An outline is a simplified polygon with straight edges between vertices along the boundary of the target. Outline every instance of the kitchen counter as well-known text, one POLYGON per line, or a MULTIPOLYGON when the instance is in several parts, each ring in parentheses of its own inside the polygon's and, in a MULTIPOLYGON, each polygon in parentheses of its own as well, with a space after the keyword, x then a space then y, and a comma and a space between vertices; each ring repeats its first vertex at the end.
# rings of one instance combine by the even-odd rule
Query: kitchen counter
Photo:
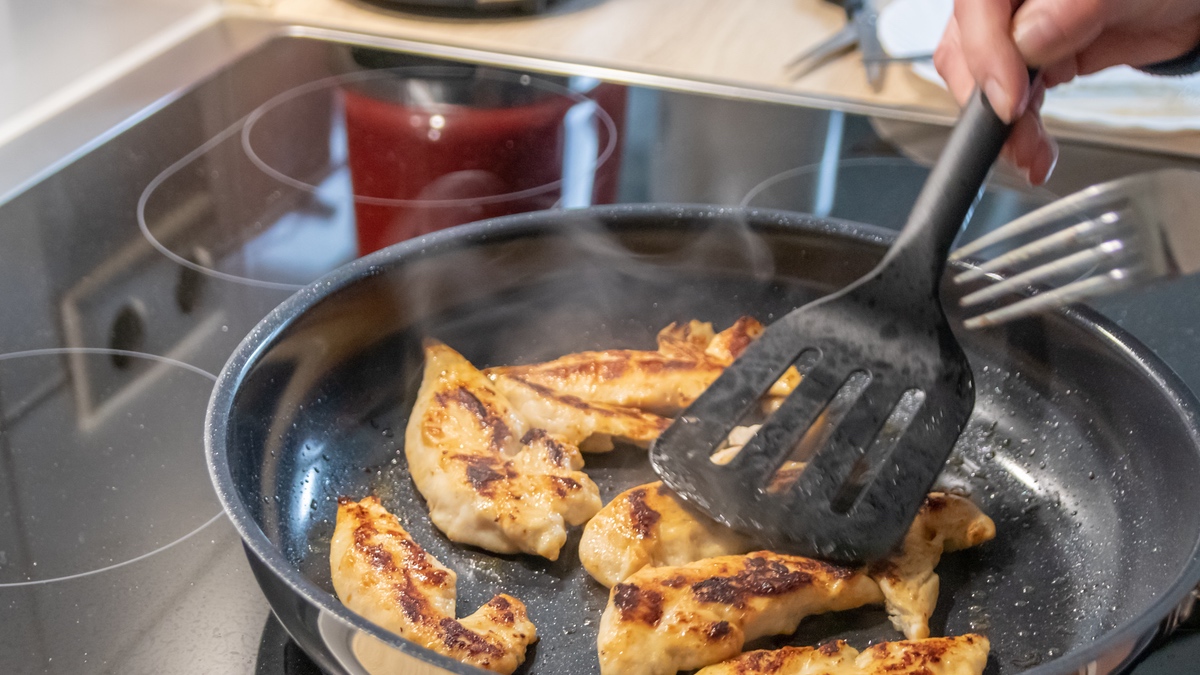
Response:
MULTIPOLYGON (((782 101, 895 119, 950 124, 957 109, 946 91, 913 75, 906 64, 891 64, 882 92, 871 91, 856 51, 793 82, 785 74, 784 65, 802 51, 837 31, 845 23, 842 9, 822 0, 557 0, 545 15, 483 18, 443 18, 427 13, 405 12, 358 0, 96 0, 84 4, 63 1, 0 0, 0 86, 7 95, 0 99, 0 147, 45 120, 224 15, 238 15, 290 26, 328 28, 500 54, 596 66, 609 79, 637 81, 639 77, 663 76, 676 80, 675 87, 718 85, 722 94, 782 101)), ((1058 137, 1200 157, 1200 133, 1145 134, 1056 125, 1051 128, 1058 137)))
MULTIPOLYGON (((229 11, 289 24, 316 26, 599 67, 737 87, 747 95, 770 98, 774 96, 805 105, 922 122, 951 124, 958 110, 947 91, 914 75, 906 64, 891 64, 882 91, 876 93, 869 88, 858 52, 851 53, 794 81, 785 75, 785 65, 798 54, 836 32, 846 22, 842 9, 822 0, 558 0, 547 14, 496 18, 444 18, 398 10, 359 0, 226 0, 229 11)), ((1161 134, 1086 128, 1050 123, 1051 132, 1058 137, 1175 154, 1200 156, 1200 132, 1161 134)))
POLYGON ((760 89, 811 95, 832 104, 869 106, 926 118, 949 120, 957 110, 951 97, 940 88, 911 76, 905 66, 892 67, 881 93, 871 92, 856 52, 792 82, 784 73, 784 65, 799 53, 839 30, 846 21, 842 9, 822 0, 559 0, 543 15, 494 18, 443 18, 388 9, 384 5, 352 0, 231 0, 230 6, 257 16, 290 23, 309 24, 499 52, 760 89))

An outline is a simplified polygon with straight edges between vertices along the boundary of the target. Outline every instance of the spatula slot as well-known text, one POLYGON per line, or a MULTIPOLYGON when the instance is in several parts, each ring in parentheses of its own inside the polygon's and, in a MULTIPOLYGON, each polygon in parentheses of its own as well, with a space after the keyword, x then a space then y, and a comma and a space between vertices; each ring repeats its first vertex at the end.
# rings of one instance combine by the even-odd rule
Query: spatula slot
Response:
POLYGON ((834 431, 841 423, 871 382, 871 376, 866 370, 855 370, 846 378, 841 387, 805 432, 788 457, 790 461, 807 462, 817 450, 824 446, 834 431))
MULTIPOLYGON (((759 395, 757 405, 748 406, 737 419, 736 425, 729 430, 724 440, 709 458, 716 465, 727 465, 758 432, 766 420, 781 407, 787 396, 779 394, 779 387, 790 379, 786 373, 770 387, 759 395)), ((808 373, 818 364, 822 356, 818 348, 810 348, 802 351, 791 364, 791 368, 795 368, 797 373, 803 374, 808 373)))
MULTIPOLYGON (((765 489, 788 460, 803 461, 819 446, 822 438, 836 429, 844 417, 854 406, 871 381, 871 375, 864 370, 856 370, 846 375, 818 364, 807 372, 794 391, 787 396, 777 410, 768 418, 738 452, 730 453, 727 449, 710 457, 715 464, 722 464, 741 481, 765 489)), ((793 465, 788 474, 797 474, 793 465)))
POLYGON ((803 467, 820 448, 824 447, 869 386, 872 379, 870 373, 864 370, 855 370, 849 374, 837 391, 809 426, 786 459, 772 476, 766 488, 767 492, 776 493, 783 492, 794 484, 801 474, 803 467))
POLYGON ((844 383, 844 378, 837 372, 818 363, 805 374, 796 388, 785 398, 780 406, 766 421, 740 452, 727 463, 724 469, 737 476, 729 476, 758 489, 766 485, 770 478, 789 456, 803 435, 822 412, 844 383))
POLYGON ((849 513, 857 503, 867 488, 878 475, 880 467, 886 463, 904 435, 921 410, 926 398, 925 392, 919 389, 908 389, 903 393, 863 455, 855 462, 848 475, 830 502, 833 512, 844 514, 849 513))

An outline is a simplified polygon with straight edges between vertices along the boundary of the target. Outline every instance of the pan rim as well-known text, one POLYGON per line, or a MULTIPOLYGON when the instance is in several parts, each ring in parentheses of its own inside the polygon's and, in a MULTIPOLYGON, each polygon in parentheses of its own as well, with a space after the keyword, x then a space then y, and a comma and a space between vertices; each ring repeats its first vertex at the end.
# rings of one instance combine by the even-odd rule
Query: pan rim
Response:
MULTIPOLYGON (((207 408, 204 426, 206 461, 212 483, 222 506, 248 550, 295 593, 348 627, 367 633, 403 653, 457 675, 487 672, 413 643, 379 627, 356 614, 300 572, 267 537, 238 496, 229 467, 226 444, 231 408, 242 381, 277 336, 314 305, 362 278, 380 274, 384 268, 468 244, 542 233, 558 219, 591 215, 611 221, 663 214, 692 221, 734 217, 810 231, 838 234, 866 242, 887 245, 895 238, 895 231, 874 226, 778 210, 697 204, 620 204, 569 211, 541 211, 486 220, 430 234, 385 248, 334 270, 296 292, 271 311, 243 338, 220 372, 207 408)), ((1146 645, 1166 617, 1200 584, 1200 536, 1193 542, 1190 559, 1148 608, 1098 637, 1094 643, 1022 671, 1027 675, 1090 672, 1087 667, 1123 645, 1130 645, 1130 651, 1118 665, 1127 665, 1146 645)), ((1200 401, 1171 368, 1128 332, 1093 309, 1073 305, 1057 312, 1058 317, 1102 342, 1146 374, 1186 426, 1195 448, 1200 448, 1200 401)))

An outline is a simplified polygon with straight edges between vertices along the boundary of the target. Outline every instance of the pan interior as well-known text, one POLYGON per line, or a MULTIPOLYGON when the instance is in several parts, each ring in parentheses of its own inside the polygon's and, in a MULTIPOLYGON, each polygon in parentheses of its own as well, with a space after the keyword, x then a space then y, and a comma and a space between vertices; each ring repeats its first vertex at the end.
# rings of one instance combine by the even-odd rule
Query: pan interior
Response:
MULTIPOLYGON (((442 339, 480 367, 545 359, 576 350, 653 346, 656 331, 671 321, 701 319, 722 328, 744 313, 766 322, 861 275, 885 250, 878 237, 854 227, 770 216, 650 218, 631 215, 598 222, 579 215, 456 241, 447 237, 425 250, 408 249, 315 304, 280 331, 249 366, 233 404, 227 441, 230 468, 241 499, 268 538, 309 578, 330 593, 328 548, 338 497, 376 494, 425 548, 458 573, 459 614, 469 613, 499 591, 525 600, 541 636, 521 673, 598 673, 594 642, 607 591, 588 577, 577 561, 578 527, 555 563, 527 556, 499 556, 451 543, 431 526, 425 506, 406 473, 402 437, 421 374, 421 338, 442 339)), ((1092 643, 1113 627, 1142 613, 1184 568, 1200 534, 1200 514, 1189 480, 1200 468, 1191 431, 1169 396, 1100 333, 1058 317, 1021 322, 1006 330, 960 335, 975 369, 978 406, 941 482, 970 493, 997 522, 998 538, 984 547, 945 556, 934 634, 985 633, 993 643, 988 673, 1016 673, 1092 643)), ((880 608, 809 618, 794 636, 759 641, 748 648, 817 643, 839 636, 861 648, 871 641, 899 638, 880 608)), ((655 479, 642 450, 620 446, 609 454, 588 455, 586 468, 607 501, 624 489, 655 479)))

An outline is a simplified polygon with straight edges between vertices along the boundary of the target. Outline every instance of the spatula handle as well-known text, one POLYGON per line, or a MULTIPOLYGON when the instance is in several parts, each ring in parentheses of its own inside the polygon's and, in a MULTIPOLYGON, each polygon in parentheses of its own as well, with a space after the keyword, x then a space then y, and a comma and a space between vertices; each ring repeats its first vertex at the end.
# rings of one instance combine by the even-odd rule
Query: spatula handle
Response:
MULTIPOLYGON (((936 297, 938 286, 951 245, 971 210, 989 172, 1011 131, 1011 125, 1005 123, 997 116, 984 94, 977 89, 963 109, 947 143, 918 196, 905 226, 889 252, 884 264, 895 263, 906 268, 897 272, 913 282, 924 281, 922 295, 932 294, 936 297)), ((1031 80, 1037 75, 1030 71, 1031 80)))

